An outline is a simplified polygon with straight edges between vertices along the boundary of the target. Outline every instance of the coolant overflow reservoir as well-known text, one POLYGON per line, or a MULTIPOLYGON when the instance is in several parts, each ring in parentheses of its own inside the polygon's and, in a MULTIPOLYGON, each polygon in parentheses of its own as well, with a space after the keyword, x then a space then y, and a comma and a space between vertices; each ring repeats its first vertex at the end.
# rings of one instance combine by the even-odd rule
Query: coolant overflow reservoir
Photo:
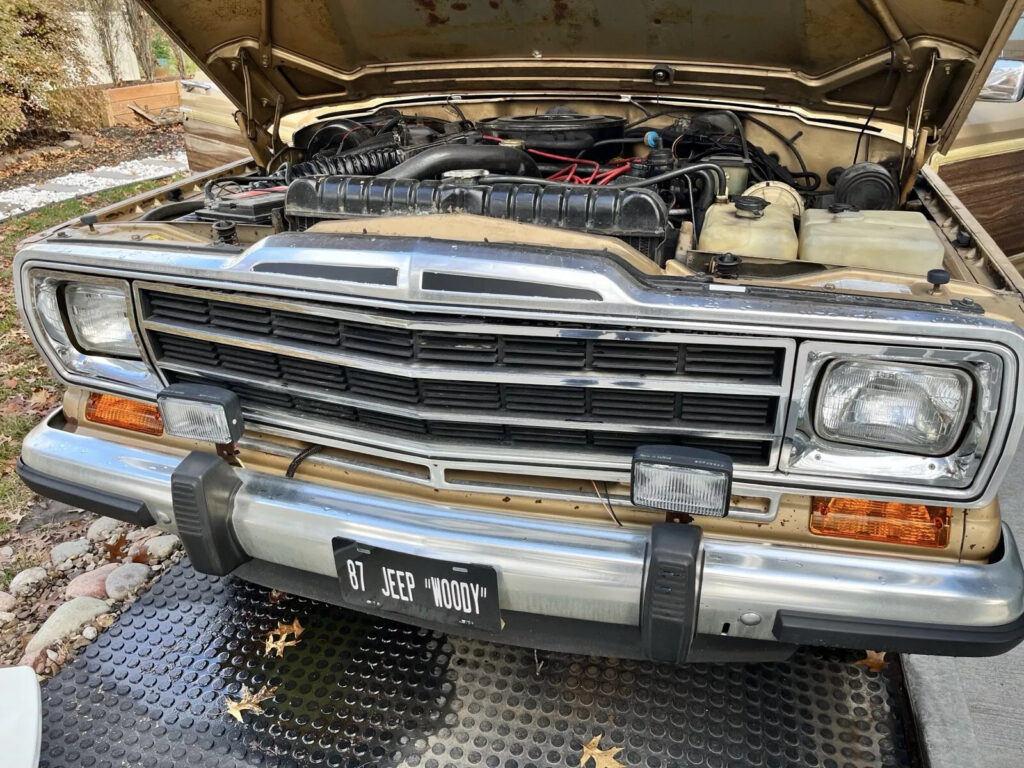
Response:
POLYGON ((709 208, 706 214, 698 245, 699 250, 720 253, 727 252, 742 256, 792 260, 797 259, 798 241, 792 213, 783 206, 773 205, 761 197, 740 196, 732 203, 716 203, 709 208))
POLYGON ((847 266, 922 276, 943 265, 944 247, 923 214, 911 211, 858 210, 847 206, 835 206, 829 210, 809 209, 802 214, 799 253, 799 259, 823 264, 847 266))

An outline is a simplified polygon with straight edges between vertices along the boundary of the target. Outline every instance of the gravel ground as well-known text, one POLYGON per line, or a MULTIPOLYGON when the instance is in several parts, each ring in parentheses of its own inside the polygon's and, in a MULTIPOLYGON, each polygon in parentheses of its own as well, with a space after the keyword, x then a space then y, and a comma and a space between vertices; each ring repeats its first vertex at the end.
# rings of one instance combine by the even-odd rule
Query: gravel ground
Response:
POLYGON ((81 195, 142 180, 166 176, 188 169, 184 151, 171 154, 143 159, 130 160, 111 166, 100 166, 88 172, 76 172, 53 178, 44 183, 37 183, 0 192, 0 221, 45 205, 81 195))
POLYGON ((56 137, 51 137, 49 144, 30 147, 11 148, 0 153, 0 191, 48 181, 56 177, 79 171, 88 171, 99 166, 115 165, 125 161, 173 154, 184 149, 183 130, 180 126, 144 127, 114 126, 101 129, 92 135, 67 134, 67 140, 80 146, 69 149, 62 146, 56 137))

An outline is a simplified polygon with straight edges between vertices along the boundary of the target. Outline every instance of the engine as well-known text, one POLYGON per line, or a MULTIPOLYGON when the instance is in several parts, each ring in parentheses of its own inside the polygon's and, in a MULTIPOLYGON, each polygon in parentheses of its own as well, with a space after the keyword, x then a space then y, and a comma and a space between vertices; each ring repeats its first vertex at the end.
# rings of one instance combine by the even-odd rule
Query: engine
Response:
MULTIPOLYGON (((863 162, 829 172, 832 192, 820 192, 821 176, 807 168, 794 143, 779 134, 798 167, 788 168, 777 155, 747 141, 742 117, 723 109, 692 114, 661 113, 630 123, 620 116, 579 114, 564 106, 543 113, 491 117, 476 121, 427 117, 385 110, 361 121, 334 117, 305 127, 294 134, 292 146, 273 158, 265 175, 210 182, 202 208, 189 215, 194 220, 272 225, 300 232, 321 221, 389 216, 465 213, 619 238, 658 265, 664 265, 680 248, 790 259, 798 258, 797 228, 806 209, 891 209, 899 203, 893 172, 879 164, 863 162)), ((771 129, 753 115, 744 118, 771 129)))

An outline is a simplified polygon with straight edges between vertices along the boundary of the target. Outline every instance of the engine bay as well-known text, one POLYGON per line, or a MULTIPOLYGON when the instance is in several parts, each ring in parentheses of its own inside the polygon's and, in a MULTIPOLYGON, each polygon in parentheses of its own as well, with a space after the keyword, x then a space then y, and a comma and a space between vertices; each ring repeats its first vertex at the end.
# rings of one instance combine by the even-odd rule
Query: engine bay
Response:
POLYGON ((844 166, 837 156, 813 167, 801 154, 801 131, 790 137, 761 117, 722 109, 643 111, 642 118, 578 112, 566 105, 472 118, 450 102, 450 117, 385 109, 361 118, 327 117, 300 128, 258 174, 215 178, 205 185, 202 201, 147 214, 146 219, 211 223, 217 238, 229 242, 240 225, 271 225, 275 231, 304 231, 324 221, 460 213, 616 238, 660 269, 706 272, 736 278, 744 261, 762 265, 783 262, 783 273, 810 272, 824 265, 900 273, 920 279, 943 267, 950 248, 917 199, 908 202, 898 180, 904 160, 896 143, 890 153, 861 151, 862 134, 844 166), (754 142, 747 134, 755 127, 772 142, 754 142))

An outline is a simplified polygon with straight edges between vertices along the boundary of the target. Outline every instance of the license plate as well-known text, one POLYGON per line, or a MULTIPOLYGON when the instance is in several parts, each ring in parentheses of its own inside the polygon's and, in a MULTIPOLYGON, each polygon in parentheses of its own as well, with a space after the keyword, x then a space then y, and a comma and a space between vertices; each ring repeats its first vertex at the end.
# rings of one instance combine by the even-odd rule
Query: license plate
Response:
POLYGON ((492 567, 459 563, 403 553, 336 537, 333 541, 335 558, 343 601, 356 608, 372 608, 401 616, 423 619, 432 622, 496 631, 500 629, 500 617, 496 571, 492 567))

